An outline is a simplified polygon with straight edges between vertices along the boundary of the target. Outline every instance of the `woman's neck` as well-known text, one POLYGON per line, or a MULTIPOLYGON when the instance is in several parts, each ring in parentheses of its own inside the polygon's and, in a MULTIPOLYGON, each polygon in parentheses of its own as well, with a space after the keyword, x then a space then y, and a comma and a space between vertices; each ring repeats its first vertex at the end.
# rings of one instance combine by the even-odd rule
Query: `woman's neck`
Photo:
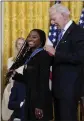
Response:
POLYGON ((38 47, 32 48, 31 49, 33 53, 36 49, 40 48, 40 47, 39 45, 38 47))

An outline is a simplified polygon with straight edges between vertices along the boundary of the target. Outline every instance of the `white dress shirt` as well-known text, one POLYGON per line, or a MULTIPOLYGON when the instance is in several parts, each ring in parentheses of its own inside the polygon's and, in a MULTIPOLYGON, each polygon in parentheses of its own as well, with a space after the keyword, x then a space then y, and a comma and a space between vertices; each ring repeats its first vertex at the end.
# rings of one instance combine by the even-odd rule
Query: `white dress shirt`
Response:
POLYGON ((74 21, 70 20, 65 26, 63 30, 64 30, 62 34, 62 38, 63 36, 72 23, 74 21))

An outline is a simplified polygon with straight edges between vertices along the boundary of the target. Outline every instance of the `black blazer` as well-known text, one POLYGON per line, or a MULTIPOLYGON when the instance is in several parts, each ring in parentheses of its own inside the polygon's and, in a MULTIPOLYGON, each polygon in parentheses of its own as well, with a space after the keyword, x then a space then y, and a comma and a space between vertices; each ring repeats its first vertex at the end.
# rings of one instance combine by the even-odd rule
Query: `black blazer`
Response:
POLYGON ((23 74, 23 76, 19 74, 19 76, 17 73, 13 79, 17 80, 17 81, 19 80, 24 83, 25 83, 26 87, 26 96, 25 109, 25 113, 27 117, 27 121, 28 119, 32 120, 36 120, 35 113, 35 108, 39 108, 43 110, 44 116, 42 120, 51 120, 53 118, 52 101, 52 95, 50 90, 49 89, 49 78, 50 68, 51 58, 45 50, 41 51, 32 58, 31 59, 27 64, 24 69, 23 74))
POLYGON ((68 99, 70 98, 74 98, 75 99, 79 98, 84 95, 84 70, 83 72, 84 68, 84 29, 81 28, 73 22, 66 32, 65 33, 63 37, 59 43, 57 47, 54 59, 53 68, 53 81, 52 79, 53 85, 53 93, 55 97, 59 97, 60 98, 64 97, 68 99))

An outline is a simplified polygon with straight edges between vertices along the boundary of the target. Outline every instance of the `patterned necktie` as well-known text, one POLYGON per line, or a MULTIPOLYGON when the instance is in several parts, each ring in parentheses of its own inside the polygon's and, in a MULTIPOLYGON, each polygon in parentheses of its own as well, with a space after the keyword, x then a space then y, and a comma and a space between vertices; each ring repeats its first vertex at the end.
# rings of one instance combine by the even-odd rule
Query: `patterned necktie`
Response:
POLYGON ((64 29, 62 29, 58 36, 57 42, 56 47, 60 41, 61 40, 63 35, 64 29))
POLYGON ((64 29, 62 29, 58 36, 58 40, 59 42, 62 38, 62 34, 63 36, 64 29))

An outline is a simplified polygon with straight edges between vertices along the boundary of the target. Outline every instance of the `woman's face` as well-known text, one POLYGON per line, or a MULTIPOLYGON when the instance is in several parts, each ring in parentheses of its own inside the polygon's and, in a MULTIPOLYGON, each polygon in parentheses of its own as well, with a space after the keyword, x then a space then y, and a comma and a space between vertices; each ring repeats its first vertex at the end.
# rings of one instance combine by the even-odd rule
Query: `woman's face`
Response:
POLYGON ((27 38, 27 41, 30 48, 36 48, 40 45, 41 41, 40 43, 40 37, 37 31, 31 31, 27 38))
POLYGON ((20 50, 24 42, 24 40, 22 39, 18 39, 17 44, 16 46, 18 51, 20 50))

